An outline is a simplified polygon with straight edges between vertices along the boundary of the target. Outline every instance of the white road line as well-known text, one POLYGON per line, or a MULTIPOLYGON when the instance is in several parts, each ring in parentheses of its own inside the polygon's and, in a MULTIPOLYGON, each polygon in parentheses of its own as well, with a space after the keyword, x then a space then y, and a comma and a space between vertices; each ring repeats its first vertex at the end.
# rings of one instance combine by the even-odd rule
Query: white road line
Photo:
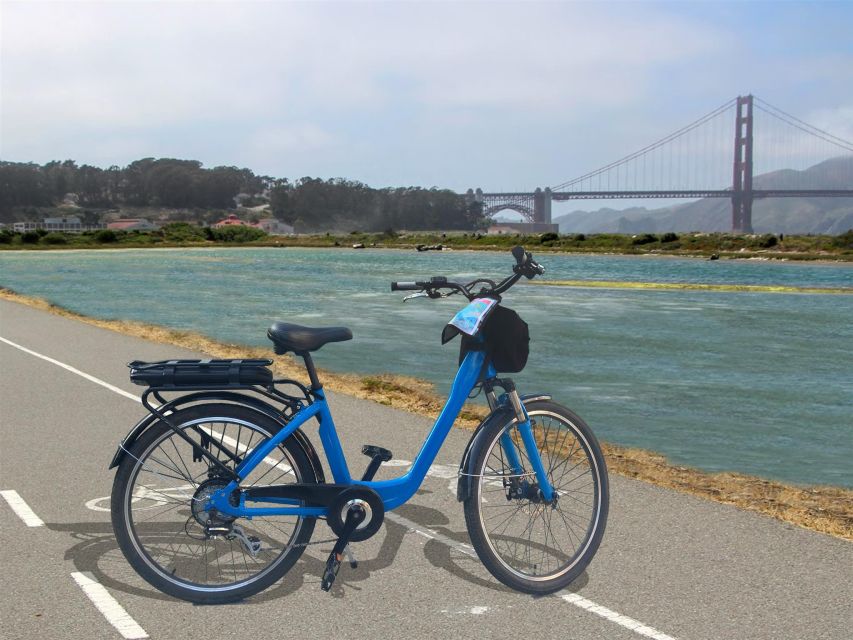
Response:
POLYGON ((455 549, 465 554, 477 558, 476 553, 470 545, 458 542, 436 531, 424 527, 394 512, 386 512, 384 517, 390 520, 405 527, 418 534, 429 539, 433 539, 445 545, 455 549))
MULTIPOLYGON (((567 602, 643 636, 657 640, 674 640, 676 639, 634 619, 623 615, 574 593, 563 593, 558 597, 567 602)), ((476 553, 471 546, 460 543, 438 532, 423 527, 396 513, 388 512, 385 517, 429 539, 433 539, 475 558, 476 553)), ((90 381, 137 402, 142 402, 138 397, 117 387, 66 364, 0 337, 0 341, 4 342, 29 354, 61 367, 90 381)), ((126 616, 127 615, 105 590, 104 592, 126 616)), ((147 635, 140 636, 125 636, 126 638, 147 637, 147 635)), ((104 588, 95 582, 96 587, 104 588)))
POLYGON ((19 518, 29 527, 37 527, 44 526, 44 522, 40 519, 17 492, 13 490, 2 490, 0 494, 6 501, 19 518))
POLYGON ((585 598, 575 593, 565 593, 558 596, 569 603, 591 612, 628 629, 640 635, 657 640, 675 640, 673 637, 668 635, 642 623, 632 618, 625 616, 585 598))
MULTIPOLYGON (((623 615, 583 597, 575 593, 568 592, 557 595, 564 601, 579 607, 635 632, 640 635, 657 640, 675 640, 674 638, 634 619, 623 615)), ((385 518, 397 523, 424 537, 434 540, 472 557, 477 557, 474 549, 469 545, 454 540, 438 532, 423 527, 394 512, 386 512, 385 518)))
POLYGON ((58 366, 86 379, 94 383, 102 386, 118 394, 141 403, 139 398, 132 394, 102 380, 64 363, 42 354, 38 353, 0 336, 0 341, 29 354, 58 366))
POLYGON ((129 640, 148 638, 148 634, 144 630, 109 593, 89 572, 73 572, 71 576, 106 619, 125 638, 129 640))

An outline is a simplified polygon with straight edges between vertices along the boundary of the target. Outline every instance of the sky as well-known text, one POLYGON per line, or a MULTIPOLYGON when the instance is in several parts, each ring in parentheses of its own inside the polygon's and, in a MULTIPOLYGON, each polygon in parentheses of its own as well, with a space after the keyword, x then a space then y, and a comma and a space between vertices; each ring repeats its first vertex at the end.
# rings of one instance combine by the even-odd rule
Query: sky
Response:
POLYGON ((345 177, 376 186, 481 187, 486 191, 530 190, 560 183, 619 158, 683 126, 738 95, 752 93, 798 117, 847 140, 853 140, 853 2, 387 2, 49 2, 0 0, 0 160, 39 162, 68 158, 98 166, 123 165, 145 156, 199 159, 205 166, 234 165, 276 177, 345 177))

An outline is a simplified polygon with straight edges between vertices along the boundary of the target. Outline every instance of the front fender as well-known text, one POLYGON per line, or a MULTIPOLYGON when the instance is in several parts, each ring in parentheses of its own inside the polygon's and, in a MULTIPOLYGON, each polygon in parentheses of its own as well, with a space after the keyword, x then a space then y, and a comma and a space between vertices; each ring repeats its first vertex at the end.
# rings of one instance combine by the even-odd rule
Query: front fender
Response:
MULTIPOLYGON (((163 405, 159 409, 167 414, 175 410, 180 406, 193 402, 212 401, 224 401, 245 406, 252 409, 256 410, 279 423, 284 424, 281 414, 274 406, 259 399, 247 395, 230 392, 201 392, 183 396, 163 405)), ((131 429, 119 445, 108 468, 112 469, 118 466, 126 455, 127 451, 140 436, 149 428, 159 420, 156 415, 148 414, 131 429)), ((308 437, 301 429, 297 429, 292 435, 305 453, 311 464, 318 482, 325 483, 325 476, 319 456, 308 437)))
MULTIPOLYGON (((515 413, 509 403, 505 402, 499 406, 493 411, 478 425, 468 443, 460 463, 457 484, 457 501, 462 502, 468 498, 471 494, 472 485, 474 480, 469 467, 479 447, 483 445, 482 440, 482 434, 492 425, 496 422, 505 424, 515 419, 515 413)), ((552 396, 543 394, 529 394, 520 397, 521 402, 525 405, 538 400, 550 400, 552 396)))

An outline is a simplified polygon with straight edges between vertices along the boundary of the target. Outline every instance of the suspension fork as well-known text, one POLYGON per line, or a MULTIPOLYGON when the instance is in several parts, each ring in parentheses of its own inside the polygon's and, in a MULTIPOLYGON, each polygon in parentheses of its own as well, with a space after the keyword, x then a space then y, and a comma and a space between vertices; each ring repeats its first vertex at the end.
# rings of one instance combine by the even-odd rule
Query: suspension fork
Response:
MULTIPOLYGON (((516 427, 518 430, 528 458, 535 473, 538 485, 545 501, 550 502, 554 496, 554 491, 542 462, 532 429, 529 417, 524 406, 519 397, 514 384, 511 380, 502 380, 502 385, 505 390, 515 414, 517 423, 516 427)), ((509 429, 501 435, 500 441, 513 475, 521 475, 524 470, 516 447, 512 440, 509 429)), ((498 404, 492 388, 487 388, 486 397, 490 407, 493 411, 498 404)))

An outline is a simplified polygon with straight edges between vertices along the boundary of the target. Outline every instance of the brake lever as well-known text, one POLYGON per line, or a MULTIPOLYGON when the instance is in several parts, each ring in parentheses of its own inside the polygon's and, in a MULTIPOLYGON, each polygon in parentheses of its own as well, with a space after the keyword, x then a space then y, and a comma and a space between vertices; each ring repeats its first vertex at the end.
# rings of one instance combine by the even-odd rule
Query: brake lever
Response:
POLYGON ((426 291, 421 291, 416 293, 405 296, 402 300, 404 303, 410 300, 417 298, 426 297, 430 297, 426 291))

